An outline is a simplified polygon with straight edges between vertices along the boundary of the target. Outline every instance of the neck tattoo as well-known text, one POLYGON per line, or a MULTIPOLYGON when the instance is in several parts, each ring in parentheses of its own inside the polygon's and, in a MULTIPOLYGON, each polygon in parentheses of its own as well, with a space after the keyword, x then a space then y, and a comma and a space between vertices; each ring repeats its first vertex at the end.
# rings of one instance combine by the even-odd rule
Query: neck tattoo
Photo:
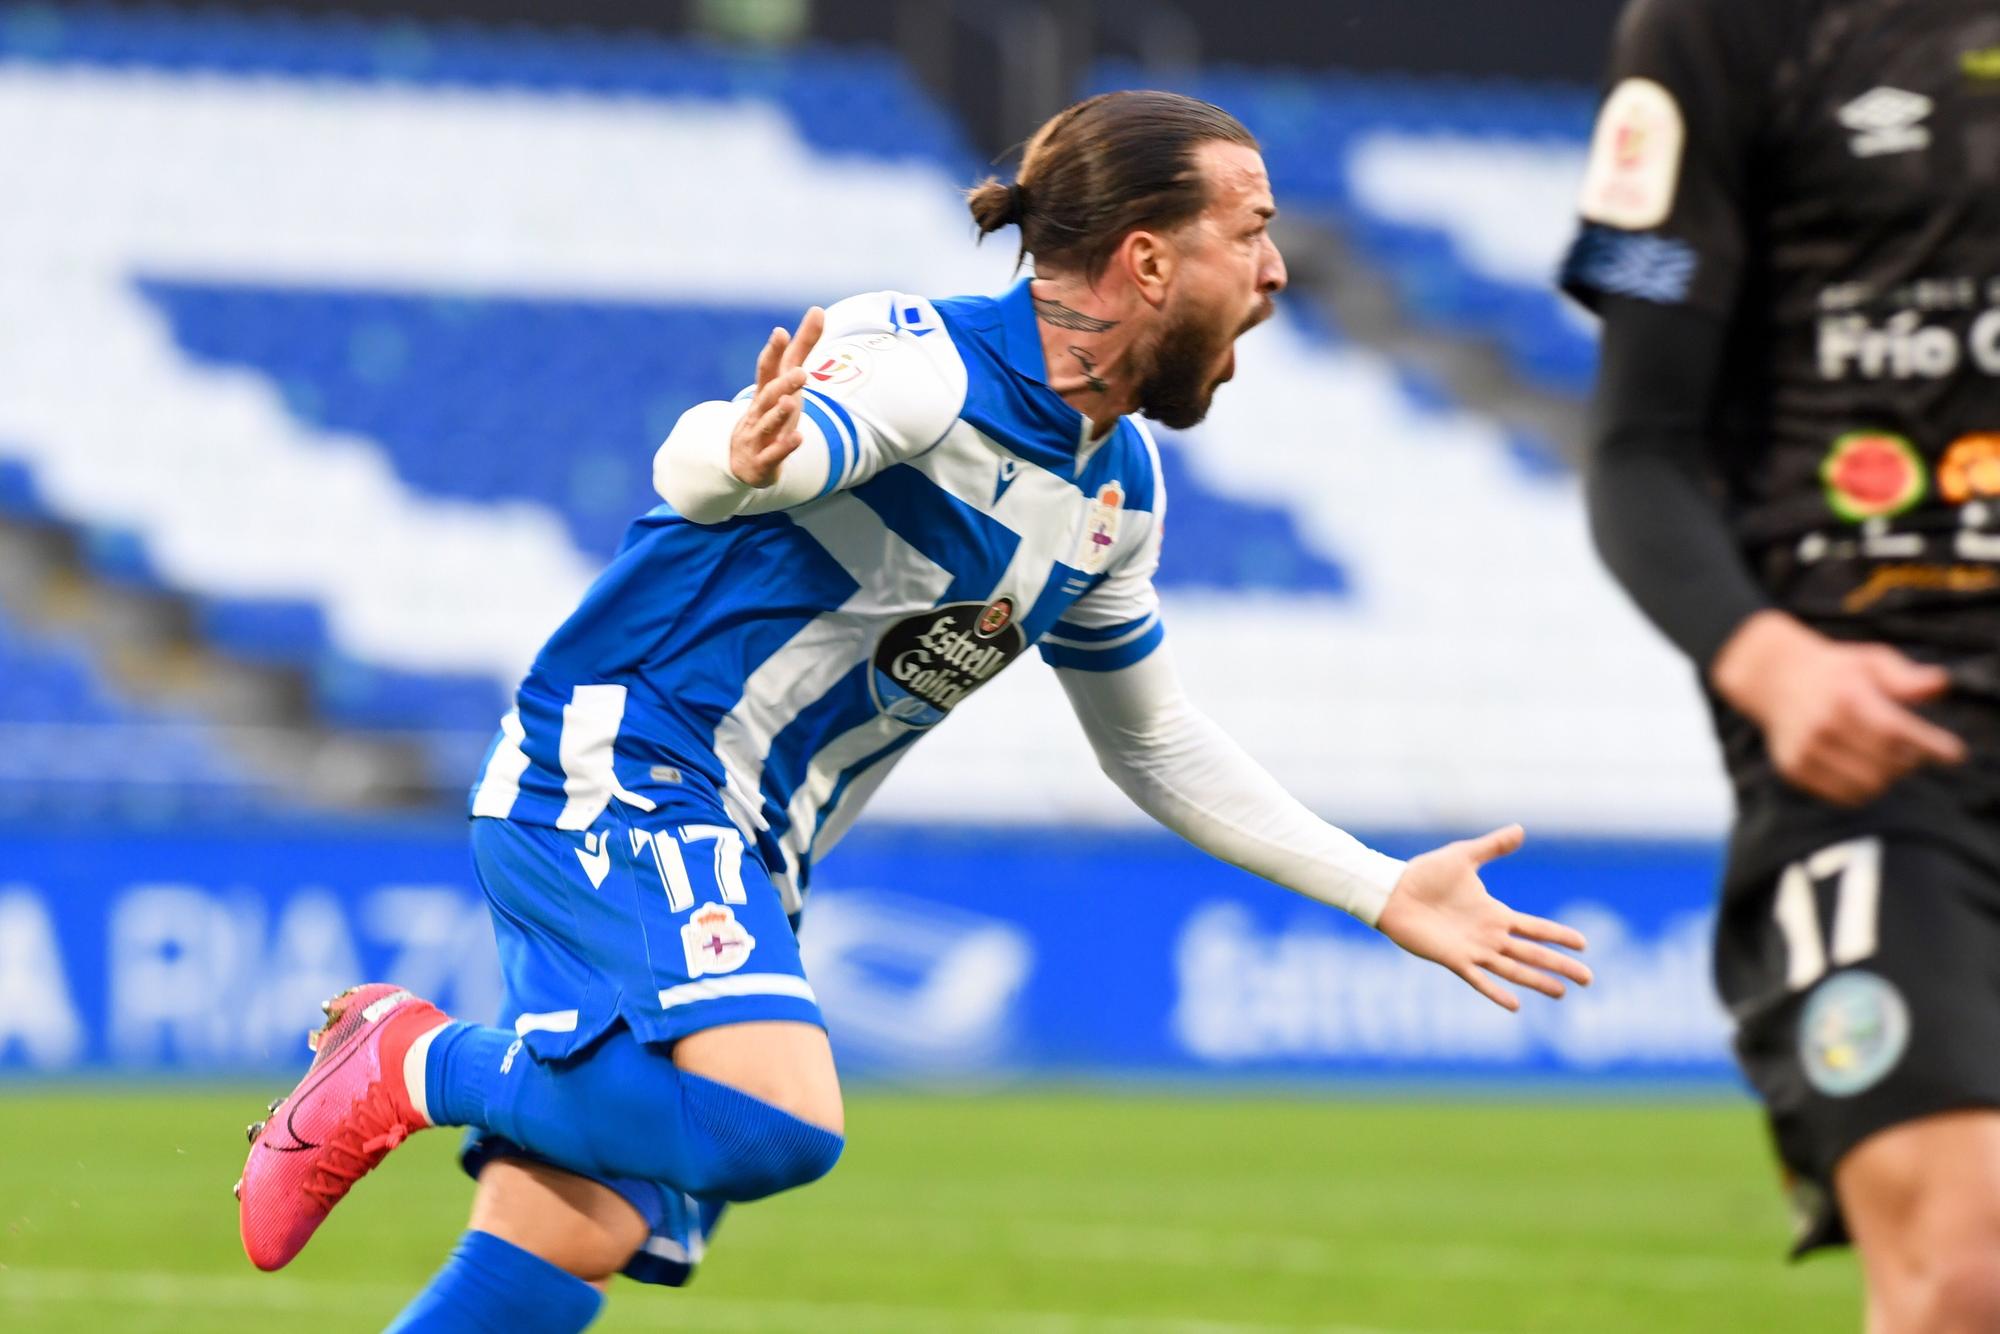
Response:
POLYGON ((1102 333, 1116 327, 1119 322, 1091 316, 1076 310, 1057 300, 1034 297, 1033 304, 1038 317, 1054 327, 1089 333, 1102 333))
POLYGON ((1094 392, 1102 393, 1108 390, 1108 383, 1096 373, 1096 362, 1083 348, 1073 345, 1067 349, 1078 363, 1088 387, 1094 392))

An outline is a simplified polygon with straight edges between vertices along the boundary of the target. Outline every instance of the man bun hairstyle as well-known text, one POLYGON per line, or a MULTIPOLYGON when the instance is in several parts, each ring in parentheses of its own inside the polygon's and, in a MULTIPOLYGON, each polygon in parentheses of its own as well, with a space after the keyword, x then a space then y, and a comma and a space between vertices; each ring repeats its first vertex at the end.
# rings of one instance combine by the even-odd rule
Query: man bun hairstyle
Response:
POLYGON ((1128 90, 1101 94, 1069 107, 1046 122, 1026 144, 1016 181, 1010 186, 990 177, 966 194, 980 237, 1013 223, 1021 228, 1021 257, 1033 255, 1039 270, 1080 272, 1087 280, 1098 276, 1126 235, 1137 227, 1167 231, 1197 217, 1208 204, 1208 192, 1195 155, 1203 143, 1222 141, 1257 148, 1257 141, 1235 117, 1210 103, 1163 90, 1128 90))
POLYGON ((1025 213, 1026 191, 1020 183, 1004 184, 992 177, 967 193, 968 204, 982 237, 1005 226, 1020 223, 1025 213))

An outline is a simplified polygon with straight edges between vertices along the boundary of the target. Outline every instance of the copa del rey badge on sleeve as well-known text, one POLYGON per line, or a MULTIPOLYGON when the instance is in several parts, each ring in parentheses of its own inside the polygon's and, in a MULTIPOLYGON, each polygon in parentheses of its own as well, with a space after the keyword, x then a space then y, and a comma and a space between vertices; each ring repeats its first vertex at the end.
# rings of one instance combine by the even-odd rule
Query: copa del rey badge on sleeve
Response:
POLYGON ((1117 480, 1103 484, 1088 509, 1074 564, 1081 571, 1092 574, 1101 572, 1108 562, 1116 541, 1123 498, 1122 488, 1117 480))

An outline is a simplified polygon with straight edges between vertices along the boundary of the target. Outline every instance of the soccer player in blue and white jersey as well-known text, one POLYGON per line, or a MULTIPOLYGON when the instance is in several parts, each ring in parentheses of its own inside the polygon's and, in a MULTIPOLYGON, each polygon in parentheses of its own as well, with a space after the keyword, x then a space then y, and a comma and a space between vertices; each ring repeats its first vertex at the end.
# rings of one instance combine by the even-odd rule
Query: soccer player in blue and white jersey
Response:
POLYGON ((1275 207, 1255 140, 1223 110, 1164 92, 1098 96, 1058 114, 1032 138, 1015 185, 987 182, 969 197, 981 234, 1015 223, 1035 274, 996 299, 872 293, 809 312, 795 334, 774 331, 744 395, 687 411, 655 459, 662 506, 635 523, 621 550, 535 660, 472 793, 474 861, 492 908, 508 990, 499 1026, 454 1022, 408 992, 372 983, 333 1000, 307 1077, 258 1128, 239 1193, 245 1250, 264 1269, 288 1263, 347 1188, 408 1134, 436 1124, 473 1127, 463 1159, 479 1183, 469 1232, 396 1329, 576 1331, 590 1322, 611 1275, 684 1282, 724 1201, 752 1200, 824 1175, 843 1148, 843 1108, 828 1040, 793 934, 813 873, 905 750, 1031 645, 1056 669, 1104 769, 1145 811, 1214 855, 1349 912, 1513 1010, 1510 982, 1554 996, 1589 979, 1573 929, 1512 911, 1486 894, 1477 869, 1521 842, 1513 826, 1402 862, 1373 851, 1308 812, 1184 698, 1169 661, 1154 587, 1165 503, 1156 448, 1135 412, 1177 428, 1195 424, 1233 368, 1235 339, 1271 313, 1286 270, 1267 229, 1275 207))

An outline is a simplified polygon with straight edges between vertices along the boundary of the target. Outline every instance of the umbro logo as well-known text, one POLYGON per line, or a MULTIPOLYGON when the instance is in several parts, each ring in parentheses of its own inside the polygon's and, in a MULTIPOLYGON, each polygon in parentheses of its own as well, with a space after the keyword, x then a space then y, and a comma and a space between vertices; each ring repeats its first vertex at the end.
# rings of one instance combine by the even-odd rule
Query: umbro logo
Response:
POLYGON ((1921 150, 1931 142, 1931 131, 1922 123, 1934 109, 1934 101, 1925 95, 1885 86, 1878 86, 1841 107, 1837 114, 1841 124, 1854 133, 1849 146, 1856 157, 1870 157, 1921 150))

